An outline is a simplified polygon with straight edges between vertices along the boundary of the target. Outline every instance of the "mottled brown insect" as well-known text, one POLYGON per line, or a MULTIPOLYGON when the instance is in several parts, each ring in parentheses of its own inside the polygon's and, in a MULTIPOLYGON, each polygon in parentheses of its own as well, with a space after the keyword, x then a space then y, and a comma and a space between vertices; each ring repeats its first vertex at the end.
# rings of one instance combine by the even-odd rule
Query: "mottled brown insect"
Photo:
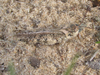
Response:
POLYGON ((75 28, 74 24, 73 26, 71 25, 70 27, 57 30, 55 29, 47 30, 37 31, 37 30, 33 32, 33 31, 18 30, 13 31, 15 32, 15 37, 16 35, 19 39, 20 37, 20 40, 26 41, 27 43, 32 45, 33 44, 37 44, 50 45, 54 45, 59 43, 64 42, 72 38, 73 37, 77 36, 79 31, 79 28, 78 30, 76 26, 75 28))

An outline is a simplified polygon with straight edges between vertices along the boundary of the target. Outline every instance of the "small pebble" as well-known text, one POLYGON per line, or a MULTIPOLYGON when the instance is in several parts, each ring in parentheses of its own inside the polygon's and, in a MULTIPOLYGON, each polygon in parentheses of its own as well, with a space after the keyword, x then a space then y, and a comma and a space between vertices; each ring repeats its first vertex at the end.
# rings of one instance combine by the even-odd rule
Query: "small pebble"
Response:
POLYGON ((100 59, 95 59, 97 60, 87 62, 86 65, 87 65, 91 68, 96 70, 100 70, 100 59))
POLYGON ((4 72, 5 70, 5 72, 9 70, 6 69, 8 68, 4 66, 4 63, 3 63, 1 64, 0 65, 0 72, 4 72))
POLYGON ((4 65, 0 65, 0 71, 3 71, 4 69, 4 65))
POLYGON ((30 65, 35 68, 39 68, 40 64, 40 60, 34 57, 30 57, 29 60, 30 65))
POLYGON ((68 1, 66 0, 60 0, 64 3, 66 3, 68 1))

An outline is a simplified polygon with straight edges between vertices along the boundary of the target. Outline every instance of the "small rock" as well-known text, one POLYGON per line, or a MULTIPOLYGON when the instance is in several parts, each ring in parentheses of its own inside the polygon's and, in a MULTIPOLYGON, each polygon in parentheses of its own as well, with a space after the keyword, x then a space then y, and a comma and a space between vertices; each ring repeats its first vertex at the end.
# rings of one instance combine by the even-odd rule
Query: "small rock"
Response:
POLYGON ((66 0, 60 0, 64 3, 66 3, 68 1, 66 0))
POLYGON ((100 59, 96 59, 96 60, 88 62, 85 64, 87 65, 91 68, 96 70, 100 70, 100 59))
POLYGON ((0 65, 0 72, 4 72, 9 71, 6 69, 8 68, 4 66, 4 63, 3 63, 1 64, 0 65))
POLYGON ((40 60, 34 57, 30 57, 29 60, 30 65, 35 68, 39 68, 40 64, 40 60))
POLYGON ((3 71, 4 69, 4 65, 0 65, 0 71, 3 71))

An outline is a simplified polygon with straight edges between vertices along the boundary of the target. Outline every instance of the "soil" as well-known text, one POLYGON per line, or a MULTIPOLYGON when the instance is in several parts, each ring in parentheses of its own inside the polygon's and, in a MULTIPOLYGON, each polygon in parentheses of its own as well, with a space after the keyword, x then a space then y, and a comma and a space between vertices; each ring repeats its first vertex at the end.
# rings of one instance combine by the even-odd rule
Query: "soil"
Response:
POLYGON ((0 75, 8 75, 10 74, 8 70, 9 66, 9 63, 13 62, 14 66, 16 75, 64 75, 68 68, 71 63, 72 60, 77 53, 79 56, 75 65, 71 72, 71 75, 100 75, 100 65, 98 64, 100 61, 94 61, 96 60, 100 60, 100 57, 99 52, 91 62, 90 59, 97 50, 99 50, 100 45, 95 43, 95 42, 100 41, 100 11, 99 0, 97 5, 93 3, 92 4, 92 0, 0 0, 0 75), (77 28, 71 28, 73 24, 77 28), (74 34, 77 30, 78 32, 74 37, 74 34), (94 65, 98 65, 98 67, 92 66, 94 65), (90 62, 87 65, 86 62, 90 62))

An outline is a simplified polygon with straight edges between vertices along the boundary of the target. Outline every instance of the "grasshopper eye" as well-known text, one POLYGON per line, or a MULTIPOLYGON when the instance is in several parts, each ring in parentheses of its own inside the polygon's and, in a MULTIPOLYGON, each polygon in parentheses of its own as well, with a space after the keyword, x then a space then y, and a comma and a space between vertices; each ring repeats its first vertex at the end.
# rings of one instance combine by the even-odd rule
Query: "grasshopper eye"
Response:
POLYGON ((68 34, 68 36, 72 36, 72 34, 68 34))

